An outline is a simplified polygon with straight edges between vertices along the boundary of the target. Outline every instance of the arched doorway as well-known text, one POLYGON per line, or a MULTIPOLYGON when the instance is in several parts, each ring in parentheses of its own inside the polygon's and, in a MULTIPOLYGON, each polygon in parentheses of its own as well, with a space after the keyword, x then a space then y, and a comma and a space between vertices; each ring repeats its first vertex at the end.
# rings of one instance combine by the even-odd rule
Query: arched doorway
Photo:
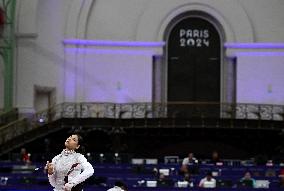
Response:
MULTIPOLYGON (((166 49, 167 56, 166 85, 166 92, 167 102, 196 102, 217 103, 221 102, 222 62, 222 34, 213 19, 209 19, 208 15, 196 14, 183 15, 173 21, 168 29, 166 37, 167 46, 166 49)), ((219 113, 219 108, 218 107, 216 111, 219 113)))

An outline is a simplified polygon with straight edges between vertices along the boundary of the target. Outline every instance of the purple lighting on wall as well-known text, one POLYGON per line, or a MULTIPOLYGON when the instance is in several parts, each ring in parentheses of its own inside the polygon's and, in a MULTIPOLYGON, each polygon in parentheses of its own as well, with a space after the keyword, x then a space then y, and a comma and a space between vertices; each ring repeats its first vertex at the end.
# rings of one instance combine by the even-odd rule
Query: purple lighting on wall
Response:
POLYGON ((153 53, 153 51, 149 50, 144 50, 123 49, 113 49, 101 48, 97 49, 88 47, 69 47, 64 49, 69 53, 89 54, 116 54, 133 55, 152 55, 153 53))
POLYGON ((151 92, 152 56, 156 54, 161 54, 164 42, 117 41, 103 40, 66 39, 65 39, 63 42, 64 44, 64 51, 67 59, 65 66, 69 69, 66 73, 65 78, 65 94, 69 95, 69 100, 76 99, 76 96, 87 101, 110 102, 122 103, 137 102, 146 102, 151 100, 151 92), (78 89, 82 89, 81 93, 77 93, 78 89))
POLYGON ((225 43, 224 47, 226 48, 237 49, 284 49, 284 43, 225 43))
POLYGON ((97 46, 114 46, 133 47, 161 47, 165 45, 165 42, 150 42, 132 41, 120 41, 102 40, 94 40, 76 39, 65 39, 63 42, 64 44, 69 45, 78 45, 97 46))
POLYGON ((257 56, 272 57, 279 57, 279 56, 283 57, 284 55, 284 43, 225 43, 224 46, 227 50, 231 51, 230 53, 235 56, 254 56, 259 57, 257 56))

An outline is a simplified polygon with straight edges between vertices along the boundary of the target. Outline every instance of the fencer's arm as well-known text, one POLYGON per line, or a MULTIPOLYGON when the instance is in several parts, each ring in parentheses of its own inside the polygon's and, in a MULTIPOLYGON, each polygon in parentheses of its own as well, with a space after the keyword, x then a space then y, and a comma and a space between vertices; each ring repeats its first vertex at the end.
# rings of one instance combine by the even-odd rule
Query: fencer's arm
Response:
POLYGON ((54 165, 53 165, 55 161, 57 158, 57 156, 52 159, 52 163, 50 163, 48 162, 46 166, 46 170, 47 169, 49 173, 48 174, 48 179, 51 186, 54 187, 56 186, 56 173, 54 167, 54 165), (48 169, 51 168, 52 168, 52 171, 48 169))
POLYGON ((56 186, 55 175, 55 173, 51 174, 53 175, 48 175, 48 179, 51 186, 54 187, 56 186))
POLYGON ((80 164, 82 165, 82 169, 83 169, 82 173, 81 173, 76 176, 71 180, 70 179, 70 183, 74 184, 75 185, 79 184, 79 183, 83 182, 88 178, 92 176, 94 172, 94 170, 92 166, 87 160, 84 156, 85 155, 80 155, 78 159, 80 164))

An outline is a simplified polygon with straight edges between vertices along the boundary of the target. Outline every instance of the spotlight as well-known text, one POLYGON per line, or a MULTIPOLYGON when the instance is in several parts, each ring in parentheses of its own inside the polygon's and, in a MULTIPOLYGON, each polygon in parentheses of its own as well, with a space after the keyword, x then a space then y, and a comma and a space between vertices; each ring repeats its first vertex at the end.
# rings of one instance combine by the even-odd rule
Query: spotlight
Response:
POLYGON ((118 164, 120 161, 121 160, 118 153, 115 153, 114 156, 114 160, 115 164, 118 164))
POLYGON ((105 160, 104 155, 105 154, 101 153, 99 155, 99 159, 100 163, 104 163, 105 160))
POLYGON ((38 120, 41 124, 42 122, 43 124, 44 120, 43 118, 39 118, 38 120))

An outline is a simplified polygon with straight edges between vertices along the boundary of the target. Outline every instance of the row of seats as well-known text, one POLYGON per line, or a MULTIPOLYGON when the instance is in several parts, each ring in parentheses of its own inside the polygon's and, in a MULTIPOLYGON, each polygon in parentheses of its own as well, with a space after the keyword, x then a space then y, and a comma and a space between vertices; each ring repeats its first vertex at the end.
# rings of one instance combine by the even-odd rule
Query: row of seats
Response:
MULTIPOLYGON (((95 171, 95 176, 89 179, 88 186, 105 187, 113 185, 115 181, 120 180, 124 181, 128 185, 133 188, 142 187, 151 187, 160 186, 155 182, 157 179, 157 174, 160 172, 164 173, 171 181, 169 185, 164 185, 164 187, 183 187, 182 183, 180 186, 176 183, 183 181, 183 176, 178 173, 180 165, 178 164, 112 164, 93 164, 95 171)), ((246 171, 250 171, 256 180, 262 181, 263 180, 269 181, 269 188, 279 188, 279 181, 278 174, 282 167, 278 165, 268 167, 266 166, 249 166, 245 167, 227 166, 205 165, 199 165, 199 174, 192 175, 192 181, 195 189, 199 181, 205 176, 206 172, 211 171, 217 180, 217 184, 219 188, 224 187, 229 188, 236 187, 238 181, 246 171), (270 176, 266 176, 266 171, 273 171, 270 176)), ((45 166, 43 163, 34 163, 33 165, 27 166, 12 162, 0 162, 0 177, 2 177, 0 184, 7 186, 12 185, 44 185, 48 186, 46 175, 43 170, 34 171, 36 168, 45 166)))

